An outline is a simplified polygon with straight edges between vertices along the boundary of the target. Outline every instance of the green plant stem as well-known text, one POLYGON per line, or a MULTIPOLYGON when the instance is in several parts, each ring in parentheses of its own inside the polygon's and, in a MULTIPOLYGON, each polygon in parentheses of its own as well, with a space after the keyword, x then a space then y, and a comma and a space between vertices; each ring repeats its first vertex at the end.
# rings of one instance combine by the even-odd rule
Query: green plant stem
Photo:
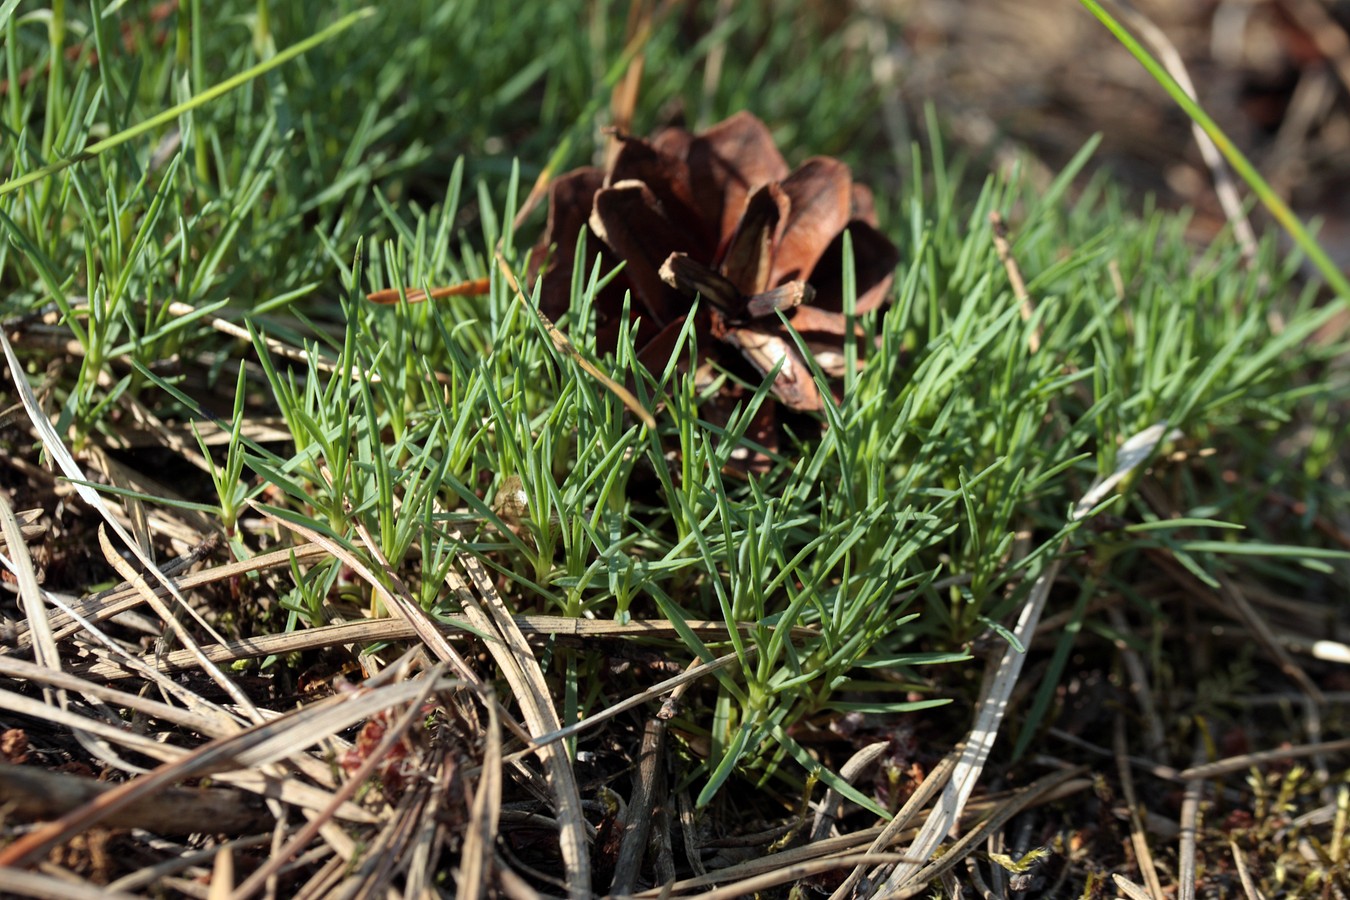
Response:
POLYGON ((1268 210, 1313 263, 1343 302, 1350 302, 1350 283, 1290 209, 1218 125, 1147 50, 1096 0, 1079 1, 1121 42, 1197 125, 1203 129, 1240 177, 1248 184, 1268 210))
POLYGON ((106 151, 175 120, 183 113, 203 105, 235 89, 331 39, 360 21, 373 15, 376 10, 367 7, 346 16, 332 25, 278 53, 274 56, 138 124, 93 144, 72 157, 52 163, 18 178, 0 184, 0 196, 12 193, 27 185, 45 178, 76 163, 93 158, 106 151))

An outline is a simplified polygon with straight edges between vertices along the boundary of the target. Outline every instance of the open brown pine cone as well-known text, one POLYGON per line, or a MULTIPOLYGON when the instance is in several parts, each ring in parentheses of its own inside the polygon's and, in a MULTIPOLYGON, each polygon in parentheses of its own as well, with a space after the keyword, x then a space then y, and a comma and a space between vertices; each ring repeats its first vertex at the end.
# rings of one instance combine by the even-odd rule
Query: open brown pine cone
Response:
MULTIPOLYGON (((853 182, 848 166, 830 157, 814 157, 790 171, 763 122, 743 111, 697 135, 680 128, 665 128, 649 140, 625 136, 610 171, 583 167, 557 178, 551 186, 547 229, 529 257, 532 275, 542 272, 541 311, 555 320, 567 311, 578 238, 587 229, 587 253, 599 252, 610 270, 622 260, 625 269, 595 298, 599 350, 612 350, 618 340, 626 290, 633 295, 630 327, 640 359, 653 371, 664 369, 697 295, 702 297, 694 327, 699 382, 710 383, 719 367, 755 384, 782 362, 768 402, 748 436, 767 447, 777 447, 776 405, 798 411, 819 411, 824 401, 807 365, 777 311, 782 311, 828 377, 841 378, 844 366, 843 233, 851 234, 857 285, 857 314, 876 308, 887 296, 900 253, 878 229, 871 191, 853 182)), ((724 420, 741 389, 730 380, 709 416, 724 420)))

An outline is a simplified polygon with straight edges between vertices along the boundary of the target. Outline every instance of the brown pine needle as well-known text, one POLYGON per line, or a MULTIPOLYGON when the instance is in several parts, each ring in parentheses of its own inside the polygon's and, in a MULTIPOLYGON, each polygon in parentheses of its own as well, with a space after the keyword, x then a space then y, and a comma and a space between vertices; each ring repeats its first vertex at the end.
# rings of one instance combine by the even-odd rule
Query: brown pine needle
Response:
MULTIPOLYGON (((1025 286, 1025 282, 1011 250, 1006 223, 998 211, 990 211, 989 220, 992 227, 994 243, 998 257, 1004 266, 1016 298, 1019 302, 1021 317, 1024 322, 1029 322, 1034 314, 1035 305, 1025 286)), ((1041 330, 1038 325, 1028 338, 1028 348, 1032 354, 1038 352, 1041 342, 1041 330)))
POLYGON ((656 429, 656 423, 653 416, 628 389, 601 371, 581 353, 541 310, 529 302, 504 257, 498 249, 496 253, 496 260, 508 283, 520 302, 537 317, 544 327, 558 350, 570 358, 582 369, 597 380, 618 397, 631 412, 649 429, 656 429))
MULTIPOLYGON (((434 288, 428 291, 417 289, 406 292, 407 303, 414 303, 463 296, 483 296, 490 292, 490 278, 479 278, 446 286, 434 288)), ((399 289, 386 289, 367 294, 368 301, 386 305, 399 303, 400 299, 399 289)))

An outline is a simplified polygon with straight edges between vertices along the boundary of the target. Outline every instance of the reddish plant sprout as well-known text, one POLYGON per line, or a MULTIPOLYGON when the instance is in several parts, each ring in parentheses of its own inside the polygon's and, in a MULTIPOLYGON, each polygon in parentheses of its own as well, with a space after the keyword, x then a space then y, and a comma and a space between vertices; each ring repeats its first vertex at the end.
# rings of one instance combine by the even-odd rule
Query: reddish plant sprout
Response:
MULTIPOLYGON (((401 795, 417 772, 418 764, 412 735, 406 732, 388 751, 378 763, 375 772, 387 797, 395 798, 401 795)), ((373 716, 363 724, 351 748, 344 752, 339 760, 339 765, 349 775, 355 774, 378 748, 396 717, 394 712, 386 710, 373 716)))
POLYGON ((0 732, 0 757, 8 763, 17 765, 26 762, 30 755, 30 745, 25 730, 18 728, 10 728, 0 732))
MULTIPOLYGON (((625 292, 632 294, 629 327, 641 360, 653 372, 664 369, 692 312, 698 385, 708 387, 723 369, 754 385, 778 367, 771 394, 747 436, 772 450, 777 447, 777 410, 819 411, 825 401, 804 357, 779 312, 802 338, 819 369, 833 381, 844 375, 847 325, 843 298, 844 233, 851 235, 857 288, 855 314, 867 313, 885 301, 899 257, 896 247, 879 231, 871 191, 853 182, 848 166, 829 157, 814 157, 790 171, 763 122, 743 111, 699 134, 668 127, 649 140, 626 136, 609 172, 585 167, 560 176, 551 186, 547 229, 529 257, 532 274, 541 276, 540 309, 554 321, 567 311, 579 239, 585 234, 586 254, 599 253, 607 270, 623 261, 625 269, 598 294, 595 305, 597 344, 602 353, 614 349, 623 324, 625 292)), ((711 405, 710 419, 723 421, 744 391, 729 379, 711 405)))

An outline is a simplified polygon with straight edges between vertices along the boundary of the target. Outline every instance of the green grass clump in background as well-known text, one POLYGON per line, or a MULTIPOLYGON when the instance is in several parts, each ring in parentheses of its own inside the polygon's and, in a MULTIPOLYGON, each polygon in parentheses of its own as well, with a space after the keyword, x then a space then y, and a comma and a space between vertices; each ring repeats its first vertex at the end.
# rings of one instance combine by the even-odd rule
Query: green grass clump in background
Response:
MULTIPOLYGON (((404 3, 353 19, 306 52, 209 103, 190 103, 215 83, 272 59, 356 9, 353 5, 193 2, 160 19, 136 4, 40 10, 4 3, 7 82, 0 166, 12 182, 106 140, 107 150, 0 194, 2 315, 20 325, 20 353, 75 447, 123 447, 134 409, 170 420, 218 415, 231 435, 186 498, 212 514, 237 556, 259 552, 267 541, 244 526, 247 499, 261 496, 285 515, 349 542, 360 522, 430 610, 453 612, 441 578, 457 554, 474 553, 497 572, 517 610, 573 617, 667 619, 681 629, 680 661, 736 653, 740 664, 719 674, 715 690, 692 696, 677 725, 700 752, 691 764, 706 803, 733 772, 778 777, 793 796, 801 767, 821 765, 793 734, 803 722, 847 712, 916 711, 959 694, 965 649, 1007 620, 1064 539, 1096 558, 1067 570, 1083 586, 1122 582, 1148 547, 1164 547, 1204 578, 1234 554, 1264 552, 1277 579, 1320 566, 1315 548, 1281 549, 1252 525, 1253 495, 1219 489, 1230 455, 1179 463, 1167 475, 1180 518, 1170 521, 1132 493, 1104 505, 1124 529, 1072 531, 1067 513, 1096 476, 1111 471, 1118 442, 1155 422, 1180 429, 1179 450, 1231 444, 1262 451, 1309 390, 1304 374, 1332 352, 1305 343, 1329 314, 1291 285, 1296 268, 1266 245, 1254 271, 1222 242, 1197 254, 1176 215, 1128 213, 1103 179, 1070 192, 1088 152, 1048 187, 1014 173, 974 188, 934 141, 897 174, 873 117, 867 60, 841 31, 813 35, 807 4, 767 14, 745 3, 715 27, 694 17, 663 23, 650 42, 637 123, 652 128, 677 107, 703 124, 747 106, 773 126, 790 161, 833 152, 878 187, 883 223, 904 254, 889 310, 862 317, 866 361, 820 437, 806 433, 760 478, 728 477, 722 467, 767 387, 722 431, 700 421, 695 385, 672 371, 646 372, 624 348, 599 364, 662 411, 656 433, 635 424, 615 397, 560 356, 490 263, 496 245, 519 274, 542 217, 511 230, 521 192, 556 154, 562 167, 586 161, 618 74, 625 7, 598 5, 582 21, 558 4, 404 3), (365 303, 365 291, 492 276, 489 296, 390 309, 365 303), (989 212, 1007 216, 1036 312, 1025 322, 988 233, 989 212), (53 303, 79 351, 37 338, 35 315, 53 303), (718 41, 730 42, 723 78, 704 93, 695 76, 718 41), (279 414, 288 440, 259 443, 244 435, 245 422, 279 414), (492 504, 505 485, 521 485, 529 511, 506 522, 492 504), (180 102, 188 105, 174 120, 120 142, 111 140, 180 102), (687 621, 725 621, 725 637, 699 638, 687 621), (206 313, 246 329, 249 341, 211 329, 206 313)), ((594 653, 553 645, 544 654, 566 723, 588 716, 639 687, 609 678, 594 653)), ((232 614, 275 629, 322 623, 343 575, 335 562, 296 575, 287 595, 232 614)), ((594 358, 586 311, 605 272, 582 262, 564 329, 594 358)), ((1266 479, 1304 480, 1297 461, 1253 451, 1237 462, 1266 479)), ((1068 635, 1093 624, 1080 601, 1068 635)))

